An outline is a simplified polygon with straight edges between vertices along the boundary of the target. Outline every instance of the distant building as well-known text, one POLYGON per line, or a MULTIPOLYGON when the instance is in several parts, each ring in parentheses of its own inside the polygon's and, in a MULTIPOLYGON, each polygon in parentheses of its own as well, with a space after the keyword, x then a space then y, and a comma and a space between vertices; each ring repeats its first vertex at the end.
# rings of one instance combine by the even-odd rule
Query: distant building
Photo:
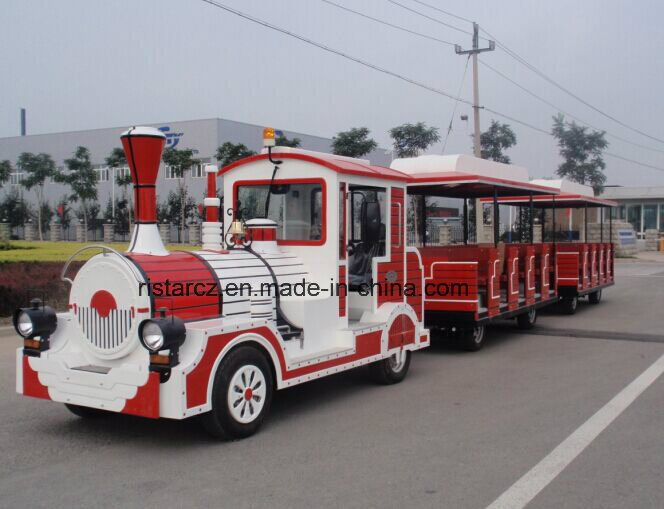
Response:
MULTIPOLYGON (((15 167, 19 154, 26 152, 49 154, 59 167, 64 167, 64 159, 71 158, 78 145, 90 149, 92 162, 98 174, 98 201, 103 211, 112 195, 119 199, 122 192, 115 183, 113 176, 114 171, 103 163, 113 148, 121 147, 120 134, 131 126, 127 125, 122 127, 0 138, 0 160, 10 160, 15 167)), ((167 137, 167 147, 192 149, 201 163, 184 174, 190 194, 197 202, 201 202, 205 192, 206 182, 204 171, 205 164, 217 164, 215 157, 217 148, 225 142, 242 143, 258 153, 262 147, 262 126, 216 118, 207 119, 149 124, 163 131, 167 137)), ((289 138, 298 137, 301 141, 301 148, 317 151, 330 152, 332 139, 291 131, 282 131, 289 138)), ((178 178, 162 164, 157 182, 158 201, 165 202, 169 192, 177 187, 178 178)), ((23 190, 26 201, 35 202, 34 193, 24 191, 20 183, 23 175, 18 168, 0 191, 0 198, 13 189, 23 190)), ((67 186, 50 182, 46 187, 46 199, 52 206, 70 192, 67 186)), ((389 166, 391 160, 389 150, 377 149, 364 157, 375 164, 389 166)), ((129 172, 128 167, 114 172, 129 172)))
POLYGON ((615 210, 615 215, 618 219, 631 223, 638 236, 643 237, 646 229, 654 229, 664 233, 664 186, 636 187, 606 186, 600 197, 613 200, 619 203, 619 207, 615 210))

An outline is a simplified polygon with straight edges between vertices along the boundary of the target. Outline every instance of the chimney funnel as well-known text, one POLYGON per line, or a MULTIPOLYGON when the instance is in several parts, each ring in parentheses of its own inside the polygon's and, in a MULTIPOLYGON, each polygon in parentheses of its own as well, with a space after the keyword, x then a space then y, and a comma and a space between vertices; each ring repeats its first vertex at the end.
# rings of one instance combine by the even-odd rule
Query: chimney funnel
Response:
POLYGON ((128 252, 148 254, 160 256, 168 255, 158 231, 156 212, 156 182, 166 137, 162 132, 152 127, 132 127, 121 135, 121 139, 130 170, 134 188, 134 214, 135 224, 128 252))

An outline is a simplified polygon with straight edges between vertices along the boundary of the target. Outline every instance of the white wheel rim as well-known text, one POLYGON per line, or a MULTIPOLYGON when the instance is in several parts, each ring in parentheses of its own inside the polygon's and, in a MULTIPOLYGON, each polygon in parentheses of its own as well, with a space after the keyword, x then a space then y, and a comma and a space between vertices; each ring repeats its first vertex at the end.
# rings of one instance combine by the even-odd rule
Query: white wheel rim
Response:
POLYGON ((528 318, 530 323, 534 323, 536 315, 536 309, 534 308, 528 312, 528 318))
POLYGON ((576 309, 578 300, 578 298, 573 296, 571 305, 572 309, 576 309))
POLYGON ((234 419, 241 423, 245 424, 250 423, 259 417, 264 406, 266 395, 266 382, 265 377, 259 368, 253 365, 244 365, 236 371, 231 380, 228 391, 227 398, 229 410, 234 419))
POLYGON ((396 373, 400 372, 404 367, 406 362, 407 352, 403 350, 394 354, 389 358, 389 365, 392 371, 396 373))
POLYGON ((480 344, 482 342, 483 338, 484 331, 484 327, 480 326, 473 328, 473 339, 476 344, 480 344))

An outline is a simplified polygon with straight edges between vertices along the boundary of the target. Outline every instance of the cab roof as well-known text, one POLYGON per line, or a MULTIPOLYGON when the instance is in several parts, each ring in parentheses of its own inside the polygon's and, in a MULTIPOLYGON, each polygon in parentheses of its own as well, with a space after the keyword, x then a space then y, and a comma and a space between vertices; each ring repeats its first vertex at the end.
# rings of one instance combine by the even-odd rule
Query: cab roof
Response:
MULTIPOLYGON (((369 161, 351 158, 301 150, 285 150, 281 147, 275 147, 272 152, 273 159, 286 160, 297 160, 304 161, 319 165, 341 174, 356 175, 365 177, 405 182, 409 181, 410 177, 404 173, 390 168, 370 164, 369 161)), ((268 153, 264 153, 248 157, 235 162, 219 170, 218 177, 240 166, 254 162, 269 159, 268 153)))

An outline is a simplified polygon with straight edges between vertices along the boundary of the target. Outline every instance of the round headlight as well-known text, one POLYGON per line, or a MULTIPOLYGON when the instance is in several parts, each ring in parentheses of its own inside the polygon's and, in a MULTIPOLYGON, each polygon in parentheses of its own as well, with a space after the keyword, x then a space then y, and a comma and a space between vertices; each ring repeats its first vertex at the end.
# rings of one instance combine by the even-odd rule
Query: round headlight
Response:
POLYGON ((161 329, 158 324, 153 321, 150 321, 144 325, 142 329, 142 340, 146 347, 153 351, 157 351, 161 349, 164 343, 164 335, 161 329))
POLYGON ((25 338, 31 336, 33 332, 33 324, 32 320, 29 315, 25 311, 21 311, 16 322, 16 328, 19 334, 25 338))

